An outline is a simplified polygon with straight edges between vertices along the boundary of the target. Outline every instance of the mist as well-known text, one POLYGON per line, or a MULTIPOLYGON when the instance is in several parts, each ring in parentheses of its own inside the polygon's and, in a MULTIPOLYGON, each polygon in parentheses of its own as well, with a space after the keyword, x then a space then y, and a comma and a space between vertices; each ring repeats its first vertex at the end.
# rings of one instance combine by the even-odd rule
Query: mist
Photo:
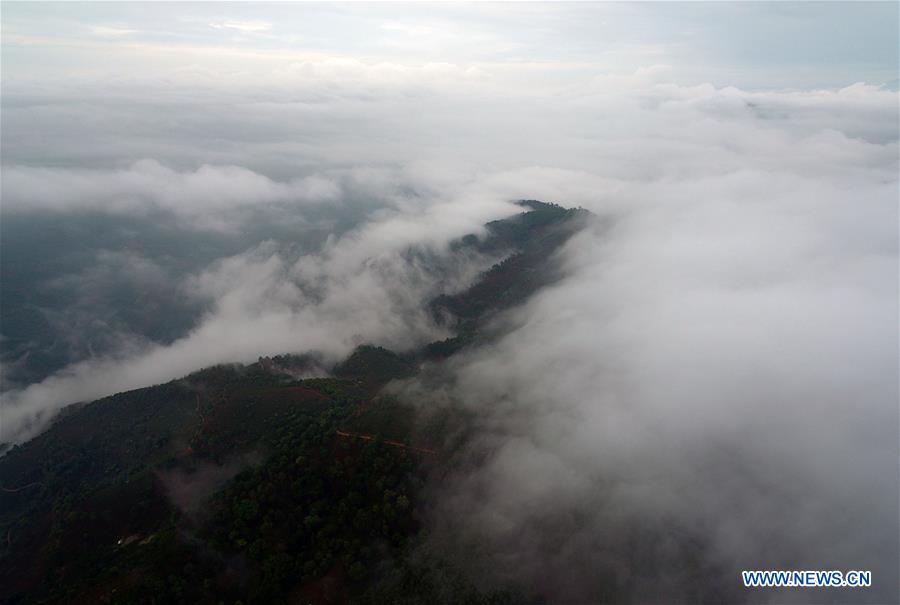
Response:
MULTIPOLYGON (((562 255, 569 277, 506 319, 504 339, 439 371, 439 385, 454 404, 477 413, 475 436, 452 479, 441 481, 433 494, 434 549, 455 551, 458 562, 486 582, 509 582, 556 602, 660 602, 806 601, 793 590, 747 597, 734 588, 741 569, 871 569, 881 580, 867 595, 848 590, 816 595, 816 602, 893 602, 897 595, 893 575, 897 561, 897 407, 896 250, 893 230, 896 201, 894 186, 877 185, 859 196, 830 192, 820 179, 794 179, 791 194, 772 199, 766 182, 744 174, 706 180, 688 190, 672 187, 674 203, 660 195, 636 200, 630 209, 612 212, 612 225, 582 233, 571 241, 562 255)), ((436 388, 407 385, 413 402, 436 388)))
POLYGON ((451 334, 428 313, 427 303, 438 294, 462 291, 499 257, 450 254, 452 241, 520 211, 513 200, 536 199, 590 210, 597 219, 558 253, 562 279, 494 320, 495 339, 390 387, 427 416, 442 405, 466 410, 473 426, 448 475, 430 483, 424 551, 442 553, 483 585, 503 585, 549 602, 897 602, 900 523, 898 379, 898 96, 896 80, 897 5, 861 8, 850 19, 872 28, 871 45, 862 44, 833 5, 813 16, 796 6, 693 7, 683 13, 648 5, 558 6, 516 6, 508 26, 493 6, 416 9, 400 20, 386 7, 332 11, 310 5, 296 35, 256 8, 185 7, 179 25, 140 20, 120 6, 66 34, 39 31, 35 7, 5 10, 2 144, 3 318, 0 443, 21 443, 42 432, 65 405, 179 378, 201 368, 282 353, 315 353, 327 366, 366 342, 405 352, 451 334), (874 572, 870 590, 748 591, 738 585, 741 569, 854 569, 874 572), (640 22, 631 37, 599 36, 640 22), (726 35, 743 18, 753 35, 726 35), (771 32, 771 53, 759 50, 761 32, 771 32))

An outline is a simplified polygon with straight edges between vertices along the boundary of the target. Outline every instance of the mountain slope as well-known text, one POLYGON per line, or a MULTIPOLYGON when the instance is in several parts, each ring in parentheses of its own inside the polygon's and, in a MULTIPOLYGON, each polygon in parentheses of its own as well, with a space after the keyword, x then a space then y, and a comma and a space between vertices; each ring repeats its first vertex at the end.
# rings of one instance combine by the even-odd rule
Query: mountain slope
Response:
POLYGON ((0 600, 10 603, 61 602, 349 602, 497 602, 511 595, 479 592, 439 560, 408 559, 420 529, 421 488, 434 467, 445 463, 437 444, 452 421, 444 418, 425 431, 412 432, 414 410, 380 393, 386 382, 413 376, 422 361, 443 359, 488 337, 483 330, 492 315, 525 301, 533 292, 560 276, 552 261, 553 252, 584 224, 588 213, 528 200, 521 215, 488 224, 486 237, 466 236, 453 247, 507 255, 465 291, 430 302, 433 315, 457 330, 457 336, 402 355, 377 346, 361 346, 323 378, 295 379, 297 369, 313 362, 302 356, 265 357, 255 364, 212 367, 166 384, 123 393, 66 409, 45 433, 0 457, 0 600))

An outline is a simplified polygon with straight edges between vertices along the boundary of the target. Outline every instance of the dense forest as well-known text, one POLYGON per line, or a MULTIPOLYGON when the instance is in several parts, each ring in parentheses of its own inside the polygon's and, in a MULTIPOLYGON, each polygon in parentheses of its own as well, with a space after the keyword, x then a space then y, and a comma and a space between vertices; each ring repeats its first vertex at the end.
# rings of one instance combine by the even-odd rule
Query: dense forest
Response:
POLYGON ((425 484, 439 480, 452 462, 452 450, 464 442, 466 418, 461 410, 422 415, 419 409, 384 392, 385 384, 414 376, 424 364, 435 364, 490 337, 486 327, 493 314, 523 302, 536 290, 559 277, 552 253, 583 225, 588 213, 527 200, 521 215, 488 224, 486 237, 467 236, 454 244, 503 257, 465 291, 435 299, 429 306, 434 318, 456 331, 453 337, 415 351, 394 352, 373 344, 362 346, 330 370, 328 377, 296 378, 311 359, 302 355, 269 356, 249 365, 237 364, 208 368, 178 380, 67 407, 47 431, 23 445, 9 448, 0 460, 0 600, 4 603, 280 603, 513 603, 526 599, 505 587, 478 588, 438 555, 423 547, 425 484))

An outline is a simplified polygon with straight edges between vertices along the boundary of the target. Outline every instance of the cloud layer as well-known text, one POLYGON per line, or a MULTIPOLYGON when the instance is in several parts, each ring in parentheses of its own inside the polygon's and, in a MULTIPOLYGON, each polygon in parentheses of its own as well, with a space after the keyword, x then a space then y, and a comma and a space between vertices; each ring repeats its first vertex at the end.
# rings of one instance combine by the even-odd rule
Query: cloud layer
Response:
POLYGON ((308 203, 335 200, 339 191, 335 183, 321 177, 310 177, 284 182, 277 182, 255 172, 236 166, 216 166, 204 165, 192 171, 175 171, 153 160, 141 160, 122 170, 104 171, 85 169, 58 169, 24 166, 14 166, 3 169, 4 210, 20 212, 40 210, 68 211, 85 209, 128 214, 165 210, 208 224, 208 219, 235 207, 279 202, 308 203))
MULTIPOLYGON (((92 38, 69 46, 74 60, 116 48, 96 69, 59 68, 58 79, 29 73, 25 59, 3 74, 3 217, 44 217, 65 224, 80 213, 171 220, 188 245, 216 232, 229 243, 199 266, 169 270, 172 252, 90 249, 97 267, 53 278, 51 286, 119 279, 183 298, 201 310, 190 328, 166 341, 126 334, 107 352, 82 358, 46 380, 3 395, 0 441, 20 441, 40 430, 63 404, 171 379, 213 363, 254 360, 258 355, 313 350, 335 360, 366 340, 402 349, 442 335, 421 310, 424 299, 470 281, 491 259, 448 257, 447 241, 515 211, 508 199, 531 198, 587 207, 603 218, 605 227, 573 238, 561 256, 569 277, 503 319, 507 336, 436 371, 447 398, 473 411, 477 430, 448 483, 434 486, 433 543, 486 580, 507 582, 555 601, 897 601, 898 472, 897 359, 898 94, 889 87, 860 81, 847 58, 841 86, 771 89, 799 79, 797 65, 747 64, 748 47, 690 69, 689 32, 655 46, 651 36, 605 49, 573 43, 542 55, 525 41, 497 35, 488 6, 456 59, 444 51, 458 44, 453 13, 427 22, 386 20, 374 56, 285 43, 280 21, 253 14, 197 16, 173 37, 137 29, 125 18, 93 23, 92 38), (737 584, 740 569, 872 569, 876 586, 867 591, 745 593, 737 584), (295 238, 247 234, 258 217, 310 227, 295 238), (697 78, 708 70, 734 87, 697 78), (402 59, 410 53, 428 57, 416 65, 402 59), (209 34, 239 37, 205 44, 209 34), (670 55, 681 60, 673 67, 656 64, 670 55), (767 88, 740 86, 740 80, 764 82, 767 88)), ((515 16, 521 22, 549 24, 528 32, 558 43, 560 27, 576 39, 584 16, 533 4, 515 16)), ((785 6, 774 45, 797 45, 804 10, 785 6)), ((3 43, 19 53, 48 44, 19 19, 3 43)), ((611 23, 631 22, 635 8, 609 8, 611 23)), ((758 8, 736 8, 752 22, 758 8)), ((55 311, 83 313, 90 303, 55 311)))
POLYGON ((374 219, 338 238, 329 238, 318 252, 304 253, 274 242, 264 242, 247 252, 218 260, 201 272, 186 277, 182 284, 184 294, 209 308, 193 329, 170 344, 130 343, 112 354, 77 362, 43 381, 4 395, 2 439, 19 441, 34 435, 62 405, 173 379, 200 368, 219 363, 246 362, 274 352, 315 352, 333 364, 359 344, 377 342, 401 351, 447 335, 431 322, 425 302, 441 293, 456 291, 496 259, 447 255, 450 240, 480 230, 487 219, 517 211, 509 202, 484 203, 480 200, 437 200, 401 214, 396 210, 382 209, 374 219))
MULTIPOLYGON (((830 94, 747 95, 739 90, 656 88, 642 98, 644 117, 626 120, 635 138, 618 148, 631 157, 633 178, 609 180, 590 173, 532 170, 516 176, 540 190, 540 178, 558 182, 558 190, 606 218, 602 227, 574 238, 563 255, 570 276, 509 317, 509 335, 443 370, 443 387, 452 400, 476 412, 479 429, 455 476, 435 489, 434 548, 453 551, 470 572, 494 583, 503 580, 557 602, 637 601, 893 602, 897 597, 898 473, 897 164, 896 123, 870 110, 875 97, 895 106, 896 95, 861 86, 830 94), (740 587, 740 569, 869 569, 882 580, 870 590, 748 593, 740 587), (638 123, 654 131, 655 144, 645 143, 638 123), (792 108, 773 126, 773 107, 792 108), (847 136, 849 131, 868 132, 871 140, 847 136)), ((416 400, 436 387, 411 385, 416 400)))

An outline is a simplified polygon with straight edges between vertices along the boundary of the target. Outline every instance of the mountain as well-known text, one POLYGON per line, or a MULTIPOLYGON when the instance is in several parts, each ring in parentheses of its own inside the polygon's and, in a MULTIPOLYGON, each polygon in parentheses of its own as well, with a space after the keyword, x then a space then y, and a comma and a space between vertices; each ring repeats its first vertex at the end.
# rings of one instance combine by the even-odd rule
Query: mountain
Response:
POLYGON ((464 291, 431 300, 428 311, 456 335, 414 351, 394 352, 374 344, 362 346, 326 372, 314 356, 294 354, 260 358, 258 362, 211 367, 174 381, 67 407, 46 432, 0 457, 0 599, 4 603, 188 602, 195 603, 505 603, 523 598, 501 587, 476 587, 437 554, 422 551, 422 510, 427 504, 426 483, 438 480, 452 463, 452 450, 464 441, 466 414, 448 409, 423 417, 383 388, 391 381, 406 379, 494 336, 491 319, 561 276, 552 254, 588 220, 589 212, 528 200, 519 215, 487 224, 485 237, 467 236, 454 243, 453 252, 474 250, 504 257, 464 291))

